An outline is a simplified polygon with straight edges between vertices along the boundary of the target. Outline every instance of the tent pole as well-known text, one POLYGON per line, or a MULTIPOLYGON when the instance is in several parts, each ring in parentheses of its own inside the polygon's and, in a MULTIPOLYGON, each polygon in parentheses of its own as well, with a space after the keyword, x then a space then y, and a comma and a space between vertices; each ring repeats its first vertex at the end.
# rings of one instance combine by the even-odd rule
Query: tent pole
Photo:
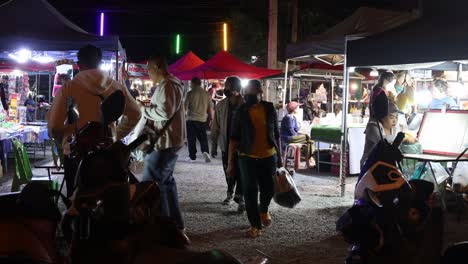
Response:
POLYGON ((330 83, 331 89, 331 97, 330 104, 331 102, 330 108, 330 112, 333 113, 334 111, 334 90, 335 84, 335 80, 332 76, 331 81, 331 85, 330 83))
POLYGON ((119 79, 119 58, 118 60, 119 52, 117 48, 116 53, 116 69, 115 67, 116 71, 116 76, 115 78, 117 82, 119 79))
POLYGON ((50 100, 52 96, 51 95, 51 90, 53 86, 51 86, 51 75, 52 74, 48 73, 48 81, 49 89, 48 87, 49 95, 49 104, 51 100, 50 100))
MULTIPOLYGON (((36 94, 39 94, 40 88, 40 80, 41 76, 39 71, 39 73, 38 77, 39 75, 37 89, 36 94)), ((50 98, 49 96, 49 100, 50 102, 50 98)))
POLYGON ((292 97, 292 90, 293 82, 293 78, 291 75, 289 78, 289 102, 291 102, 293 98, 292 97))
POLYGON ((298 94, 297 92, 298 96, 297 97, 299 101, 300 97, 301 83, 301 79, 299 76, 297 88, 298 88, 298 94))
POLYGON ((286 107, 286 102, 285 104, 286 99, 287 83, 288 74, 289 58, 287 61, 286 59, 285 75, 284 79, 283 96, 283 109, 287 108, 286 107))
POLYGON ((342 111, 341 142, 340 172, 340 179, 341 193, 341 197, 345 197, 345 194, 347 167, 347 125, 348 103, 349 89, 349 71, 347 63, 347 58, 346 54, 347 48, 347 39, 345 36, 345 48, 344 71, 344 85, 343 90, 342 111))
POLYGON ((270 81, 267 79, 265 85, 266 83, 266 100, 269 101, 270 101, 269 94, 270 81))

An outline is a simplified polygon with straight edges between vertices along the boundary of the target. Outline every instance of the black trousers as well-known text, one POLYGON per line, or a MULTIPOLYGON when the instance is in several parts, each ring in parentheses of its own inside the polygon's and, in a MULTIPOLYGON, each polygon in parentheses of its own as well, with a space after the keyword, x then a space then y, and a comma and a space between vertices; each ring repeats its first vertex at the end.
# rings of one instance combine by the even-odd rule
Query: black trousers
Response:
POLYGON ((188 141, 189 155, 192 160, 195 160, 197 151, 196 146, 196 142, 197 138, 200 143, 200 145, 202 153, 207 152, 205 153, 209 153, 208 141, 207 137, 206 128, 206 123, 204 122, 192 121, 187 121, 187 137, 188 141))
POLYGON ((64 175, 66 186, 67 192, 66 197, 71 197, 73 193, 75 184, 75 178, 79 163, 78 165, 74 160, 67 156, 64 156, 64 175))
POLYGON ((230 196, 235 195, 238 199, 242 199, 242 187, 240 183, 240 169, 238 163, 238 159, 236 155, 234 162, 235 166, 235 173, 234 177, 228 177, 227 173, 228 161, 228 153, 224 152, 222 152, 222 159, 223 167, 226 179, 227 187, 227 194, 230 196), (234 191, 235 188, 235 193, 234 191))
POLYGON ((269 206, 274 194, 274 190, 273 175, 276 173, 277 157, 278 156, 274 155, 271 157, 259 159, 243 156, 239 156, 239 164, 241 172, 241 179, 247 214, 251 226, 260 229, 262 228, 261 218, 260 213, 267 213, 269 206))

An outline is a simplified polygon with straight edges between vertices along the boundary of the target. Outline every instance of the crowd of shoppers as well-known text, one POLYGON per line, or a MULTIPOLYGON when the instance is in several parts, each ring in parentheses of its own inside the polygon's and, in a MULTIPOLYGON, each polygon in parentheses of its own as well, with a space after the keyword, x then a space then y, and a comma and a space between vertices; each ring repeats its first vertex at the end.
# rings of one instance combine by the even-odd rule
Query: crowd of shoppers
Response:
POLYGON ((239 213, 246 211, 250 225, 247 235, 254 238, 260 235, 263 228, 270 225, 272 220, 268 208, 273 196, 273 176, 277 167, 282 166, 280 146, 280 134, 276 111, 272 103, 263 101, 261 83, 256 80, 251 80, 241 96, 241 80, 237 77, 228 77, 225 81, 223 100, 216 92, 215 86, 211 85, 211 93, 203 88, 200 78, 193 78, 190 83, 191 90, 185 96, 182 82, 168 72, 167 60, 162 56, 153 56, 148 59, 148 73, 154 85, 150 103, 136 102, 135 97, 125 85, 111 79, 109 75, 99 70, 102 57, 102 51, 92 45, 81 48, 78 54, 80 73, 72 80, 66 83, 57 93, 48 117, 49 132, 52 137, 62 142, 65 156, 65 179, 68 197, 72 197, 75 187, 75 176, 78 164, 70 156, 69 137, 78 129, 85 127, 87 123, 93 121, 100 122, 99 110, 101 101, 118 89, 125 95, 125 107, 122 119, 114 130, 113 140, 120 140, 129 134, 135 127, 140 119, 152 124, 152 129, 158 136, 145 157, 142 181, 156 181, 160 190, 159 206, 160 214, 172 218, 180 232, 185 232, 185 225, 180 207, 176 181, 173 175, 179 152, 187 142, 190 162, 197 161, 197 139, 200 144, 201 154, 206 163, 217 157, 219 146, 227 186, 226 197, 221 204, 228 205, 233 201, 237 203, 239 213), (77 105, 80 118, 76 124, 65 123, 70 102, 77 105), (209 148, 207 128, 211 129, 211 154, 209 148))

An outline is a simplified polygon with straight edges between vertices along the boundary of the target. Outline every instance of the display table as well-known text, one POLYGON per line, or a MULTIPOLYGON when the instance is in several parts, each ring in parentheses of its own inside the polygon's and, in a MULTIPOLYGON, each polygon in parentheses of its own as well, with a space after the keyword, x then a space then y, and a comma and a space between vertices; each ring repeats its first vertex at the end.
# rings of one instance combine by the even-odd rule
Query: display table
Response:
MULTIPOLYGON (((347 130, 348 128, 348 138, 347 140, 349 153, 348 157, 349 161, 349 174, 360 174, 360 160, 363 154, 364 149, 365 137, 364 130, 365 132, 365 124, 349 124, 347 130)), ((310 127, 310 133, 311 139, 316 142, 317 154, 323 146, 319 143, 336 144, 341 144, 341 126, 325 125, 315 125, 310 127)), ((319 163, 335 165, 340 165, 336 163, 326 162, 318 160, 320 159, 319 154, 317 156, 317 169, 319 169, 319 163)))
MULTIPOLYGON (((447 170, 446 168, 446 173, 442 174, 436 175, 435 171, 434 171, 432 163, 439 163, 456 162, 454 163, 463 162, 468 162, 468 156, 450 156, 427 154, 404 154, 404 159, 410 160, 414 160, 422 163, 422 168, 429 168, 433 179, 435 184, 434 184, 437 191, 441 194, 442 198, 442 206, 444 210, 446 208, 444 199, 445 187, 444 185, 442 189, 439 189, 439 185, 445 182, 452 177, 454 170, 447 170)), ((417 177, 420 178, 425 171, 421 169, 417 177)))
POLYGON ((6 175, 7 167, 7 157, 8 153, 12 152, 13 148, 12 144, 11 139, 15 138, 24 144, 40 144, 42 145, 49 139, 48 134, 47 126, 43 123, 35 123, 31 124, 19 126, 17 125, 7 128, 0 128, 0 157, 4 175, 6 175))

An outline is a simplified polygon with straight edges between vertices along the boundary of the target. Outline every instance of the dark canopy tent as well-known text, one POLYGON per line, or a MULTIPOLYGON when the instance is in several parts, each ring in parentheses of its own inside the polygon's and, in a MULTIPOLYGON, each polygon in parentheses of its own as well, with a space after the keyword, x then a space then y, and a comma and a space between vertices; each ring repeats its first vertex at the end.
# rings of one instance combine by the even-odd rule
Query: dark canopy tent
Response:
MULTIPOLYGON (((448 0, 443 2, 436 0, 427 0, 423 2, 421 18, 392 30, 366 38, 357 40, 349 41, 347 51, 347 66, 374 66, 397 65, 418 64, 423 63, 434 64, 452 61, 468 60, 468 36, 466 33, 466 26, 468 23, 468 17, 465 12, 468 10, 468 1, 462 0, 448 0)), ((453 64, 448 63, 444 64, 453 68, 453 64)))
MULTIPOLYGON (((468 21, 466 14, 468 7, 468 1, 462 0, 448 0, 442 2, 438 0, 423 0, 420 9, 420 15, 418 19, 393 29, 369 37, 356 40, 348 39, 346 52, 345 87, 349 85, 349 67, 364 67, 369 66, 394 69, 427 69, 452 70, 456 69, 463 70, 468 59, 468 37, 465 32, 468 21)), ((343 116, 343 138, 346 138, 346 115, 343 116)), ((347 96, 345 96, 343 111, 347 111, 347 96)), ((344 174, 339 174, 344 185, 344 174)), ((343 139, 341 145, 346 146, 343 139)))
POLYGON ((309 37, 306 41, 295 44, 288 45, 287 50, 287 57, 291 59, 305 59, 303 60, 315 59, 323 61, 333 65, 342 64, 344 60, 345 46, 346 36, 355 38, 368 36, 374 34, 393 28, 406 23, 414 19, 414 14, 403 12, 397 12, 385 10, 366 7, 362 7, 355 11, 352 15, 322 34, 309 37))
POLYGON ((0 12, 3 14, 0 17, 0 23, 6 27, 0 34, 0 50, 5 51, 9 51, 16 50, 20 48, 26 48, 30 50, 43 51, 56 51, 77 50, 81 47, 87 44, 92 44, 108 51, 113 51, 120 50, 121 46, 118 37, 114 36, 107 36, 101 37, 89 34, 59 13, 56 9, 45 0, 12 0, 0 6, 0 12), (8 30, 8 25, 11 25, 11 30, 8 30))
POLYGON ((237 76, 241 78, 254 79, 259 79, 279 74, 282 71, 256 67, 245 63, 236 58, 232 55, 224 51, 221 51, 201 65, 191 70, 173 74, 182 80, 190 80, 194 77, 197 77, 201 79, 223 79, 229 76, 237 76))
POLYGON ((191 51, 188 52, 188 53, 183 56, 175 62, 168 67, 169 72, 173 74, 180 72, 191 70, 203 64, 205 62, 201 59, 191 51))

